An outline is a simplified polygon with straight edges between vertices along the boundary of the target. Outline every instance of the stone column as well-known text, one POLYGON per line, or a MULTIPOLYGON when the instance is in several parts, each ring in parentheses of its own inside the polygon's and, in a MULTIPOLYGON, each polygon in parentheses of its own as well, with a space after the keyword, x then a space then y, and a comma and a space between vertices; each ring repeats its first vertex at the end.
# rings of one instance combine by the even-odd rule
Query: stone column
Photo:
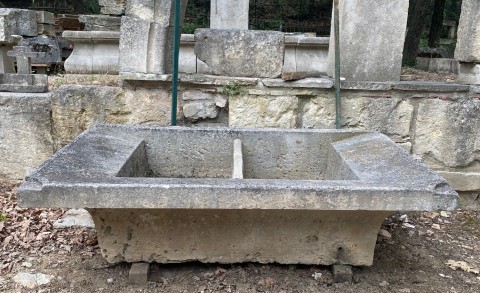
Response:
POLYGON ((210 24, 210 28, 215 29, 241 29, 248 30, 249 10, 249 0, 211 0, 210 24))
POLYGON ((459 79, 460 82, 470 84, 480 84, 480 1, 476 0, 463 0, 460 20, 457 37, 457 43, 455 53, 455 58, 460 62, 459 79))
MULTIPOLYGON (((127 76, 133 74, 163 74, 172 72, 174 16, 174 8, 175 0, 131 0, 127 2, 126 12, 126 16, 122 17, 120 37, 120 54, 119 59, 120 75, 127 76)), ((183 20, 188 0, 181 0, 181 23, 183 20)))
MULTIPOLYGON (((400 77, 409 3, 409 0, 397 0, 381 1, 367 0, 363 1, 355 0, 340 0, 340 45, 341 67, 341 76, 351 81, 399 81, 400 77)), ((333 17, 329 51, 329 63, 328 74, 334 77, 335 55, 333 17)))

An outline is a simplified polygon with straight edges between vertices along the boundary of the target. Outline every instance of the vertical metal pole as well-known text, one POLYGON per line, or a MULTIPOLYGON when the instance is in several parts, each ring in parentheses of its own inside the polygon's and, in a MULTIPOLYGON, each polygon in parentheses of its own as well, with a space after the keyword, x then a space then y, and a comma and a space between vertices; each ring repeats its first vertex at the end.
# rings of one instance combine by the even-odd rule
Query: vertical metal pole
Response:
POLYGON ((340 69, 340 32, 339 22, 340 24, 339 17, 339 0, 334 0, 334 31, 335 37, 334 35, 335 41, 335 88, 336 110, 336 118, 335 122, 336 126, 336 130, 341 128, 341 92, 340 69))
POLYGON ((175 0, 174 23, 174 32, 173 55, 174 53, 173 60, 173 66, 172 87, 172 91, 171 112, 171 125, 174 126, 177 124, 177 107, 178 85, 178 70, 179 56, 180 34, 180 0, 175 0))

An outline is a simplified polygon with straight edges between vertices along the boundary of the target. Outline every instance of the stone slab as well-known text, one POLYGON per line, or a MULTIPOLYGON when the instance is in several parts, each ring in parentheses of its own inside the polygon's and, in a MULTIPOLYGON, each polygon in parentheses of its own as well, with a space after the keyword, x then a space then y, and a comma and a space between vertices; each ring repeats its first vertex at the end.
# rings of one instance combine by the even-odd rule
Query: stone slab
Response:
POLYGON ((121 26, 119 50, 119 71, 121 72, 148 73, 147 67, 148 59, 147 59, 149 44, 150 26, 150 22, 139 19, 133 17, 123 16, 121 22, 121 26))
POLYGON ((0 97, 0 142, 0 156, 2 159, 0 166, 0 176, 7 178, 16 180, 23 179, 28 172, 37 167, 45 160, 53 154, 53 147, 51 129, 51 121, 50 94, 8 93, 1 92, 0 97))
POLYGON ((214 75, 220 75, 246 77, 263 77, 274 78, 280 76, 282 70, 284 54, 284 34, 279 32, 265 31, 231 30, 207 29, 197 29, 195 32, 195 52, 197 56, 201 61, 205 62, 214 75))
POLYGON ((440 171, 436 172, 449 182, 449 185, 457 191, 480 191, 480 172, 458 172, 440 171))
MULTIPOLYGON (((348 81, 399 81, 400 77, 404 43, 406 31, 409 1, 405 0, 392 0, 387 3, 380 5, 375 1, 342 0, 339 5, 340 15, 340 52, 341 76, 348 81)), ((335 55, 335 45, 333 18, 329 50, 329 62, 328 75, 334 77, 335 55)))
POLYGON ((461 61, 460 66, 458 81, 462 83, 476 85, 480 85, 480 63, 476 64, 477 63, 462 63, 461 61))
POLYGON ((393 84, 393 89, 397 90, 408 91, 408 90, 413 91, 419 91, 440 92, 468 92, 470 88, 468 85, 458 84, 454 84, 438 82, 418 81, 404 81, 398 82, 393 84))
POLYGON ((80 15, 78 19, 79 19, 80 23, 84 23, 84 31, 120 31, 121 19, 122 18, 114 16, 98 15, 80 15))
POLYGON ((263 79, 262 82, 266 87, 276 87, 297 88, 319 88, 328 89, 333 87, 334 83, 332 79, 328 78, 305 78, 305 79, 294 81, 285 81, 281 79, 263 79))
POLYGON ((464 0, 462 3, 461 13, 459 23, 457 37, 457 42, 455 52, 455 59, 462 62, 480 63, 480 2, 475 0, 464 0))
POLYGON ((47 75, 41 74, 15 74, 7 73, 5 74, 0 74, 0 92, 7 92, 30 93, 42 93, 48 91, 48 79, 47 75))

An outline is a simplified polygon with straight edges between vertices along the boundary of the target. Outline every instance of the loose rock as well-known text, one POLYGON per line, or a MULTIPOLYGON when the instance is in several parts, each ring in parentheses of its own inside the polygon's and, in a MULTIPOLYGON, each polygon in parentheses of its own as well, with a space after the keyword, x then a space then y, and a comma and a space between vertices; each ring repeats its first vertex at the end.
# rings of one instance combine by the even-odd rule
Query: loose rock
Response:
POLYGON ((36 274, 24 273, 18 273, 18 274, 14 276, 13 281, 25 287, 32 289, 37 287, 43 285, 49 284, 50 282, 54 277, 55 276, 38 273, 36 274))

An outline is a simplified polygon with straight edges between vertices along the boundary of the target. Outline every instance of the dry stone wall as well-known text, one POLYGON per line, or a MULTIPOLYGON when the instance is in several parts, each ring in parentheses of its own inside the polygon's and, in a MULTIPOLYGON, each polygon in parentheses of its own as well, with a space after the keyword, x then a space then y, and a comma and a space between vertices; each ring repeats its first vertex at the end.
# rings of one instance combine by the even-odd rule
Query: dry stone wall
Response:
MULTIPOLYGON (((379 131, 389 136, 411 154, 424 162, 445 177, 459 191, 480 191, 480 88, 475 86, 408 82, 344 82, 342 93, 342 128, 379 131)), ((170 125, 170 111, 171 83, 167 80, 126 82, 122 87, 67 85, 62 86, 49 95, 42 94, 17 96, 5 93, 0 100, 0 137, 2 141, 0 153, 4 161, 0 174, 17 179, 23 178, 27 170, 35 167, 86 129, 97 123, 170 125)), ((178 124, 241 127, 316 128, 335 128, 335 102, 333 84, 329 79, 313 78, 289 83, 278 79, 234 78, 200 75, 180 75, 178 110, 178 124)))

